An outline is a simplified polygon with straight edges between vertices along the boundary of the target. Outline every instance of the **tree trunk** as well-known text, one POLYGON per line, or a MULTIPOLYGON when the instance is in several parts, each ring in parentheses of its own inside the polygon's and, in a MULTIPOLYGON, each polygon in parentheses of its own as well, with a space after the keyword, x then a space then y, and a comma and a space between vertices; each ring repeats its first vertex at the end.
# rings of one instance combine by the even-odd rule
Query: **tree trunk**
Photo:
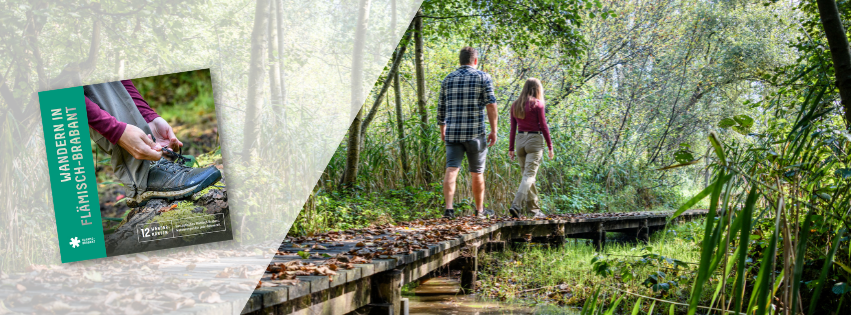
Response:
POLYGON ((283 16, 283 0, 273 0, 277 2, 276 10, 277 18, 277 24, 278 29, 277 33, 278 49, 278 53, 279 73, 278 73, 281 92, 280 106, 277 109, 277 116, 279 120, 279 125, 282 128, 286 128, 286 116, 287 94, 286 84, 285 80, 286 76, 283 60, 283 51, 285 50, 283 16))
MULTIPOLYGON (((409 185, 408 176, 409 170, 407 153, 405 139, 404 120, 402 108, 402 102, 400 80, 398 70, 393 75, 393 84, 394 88, 396 120, 400 150, 400 159, 403 172, 403 181, 405 186, 409 185)), ((396 0, 392 0, 392 24, 391 29, 395 31, 396 25, 396 0)), ((394 59, 401 61, 404 55, 397 52, 394 55, 394 59)), ((395 34, 391 37, 395 39, 395 34)))
MULTIPOLYGON (((420 117, 420 128, 423 134, 420 141, 423 142, 422 148, 427 147, 427 138, 426 131, 429 130, 428 125, 428 114, 426 110, 425 95, 425 82, 423 64, 423 58, 424 50, 423 45, 422 22, 422 10, 418 10, 414 19, 415 53, 416 87, 417 85, 417 106, 420 117)), ((429 156, 426 156, 426 149, 423 149, 419 157, 423 166, 423 176, 426 181, 430 181, 432 177, 433 173, 431 169, 431 160, 429 156)))
POLYGON ((341 187, 352 187, 356 182, 359 161, 362 113, 362 106, 364 99, 363 74, 364 62, 364 53, 365 37, 368 25, 370 0, 361 0, 359 8, 358 19, 355 32, 352 60, 351 85, 351 108, 354 118, 348 132, 346 160, 346 164, 341 181, 341 187))
POLYGON ((255 17, 251 40, 252 46, 250 60, 246 113, 244 121, 242 159, 249 164, 251 160, 252 147, 257 145, 257 141, 260 131, 260 116, 262 112, 264 88, 263 82, 265 77, 267 41, 267 33, 268 13, 270 5, 270 0, 257 0, 255 10, 255 17))
POLYGON ((270 102, 276 114, 280 105, 281 107, 282 93, 280 71, 280 56, 281 56, 279 44, 278 25, 280 22, 280 18, 277 14, 276 8, 280 5, 277 0, 272 0, 270 4, 270 10, 269 14, 270 18, 268 27, 269 33, 269 37, 268 37, 270 46, 268 52, 268 58, 270 62, 269 72, 271 97, 270 102))
POLYGON ((394 53, 393 62, 387 76, 382 85, 382 87, 377 96, 375 101, 362 124, 361 131, 361 137, 364 137, 369 124, 371 123, 380 107, 381 102, 385 96, 388 89, 389 89, 392 78, 398 73, 398 69, 401 63, 401 58, 396 58, 396 56, 402 56, 406 49, 410 33, 407 33, 401 40, 398 48, 394 53))
POLYGON ((415 65, 417 89, 417 104, 419 113, 421 120, 421 128, 425 131, 427 129, 428 121, 428 113, 426 112, 425 93, 425 82, 423 64, 423 53, 424 55, 422 28, 422 11, 418 10, 414 19, 415 37, 415 65))
POLYGON ((844 118, 847 128, 851 127, 851 52, 844 28, 843 28, 837 6, 834 0, 816 0, 820 16, 828 42, 834 67, 837 87, 838 87, 844 112, 844 118))
POLYGON ((214 187, 202 194, 197 194, 185 199, 170 201, 159 199, 153 199, 142 207, 132 208, 124 220, 116 227, 113 233, 109 233, 103 238, 108 255, 119 255, 191 245, 208 242, 234 239, 230 230, 219 233, 210 233, 192 236, 189 240, 181 237, 145 242, 139 242, 135 234, 138 225, 149 225, 158 226, 159 223, 151 220, 161 215, 161 210, 170 208, 187 202, 191 202, 195 211, 191 212, 193 216, 224 214, 225 222, 231 222, 230 217, 227 193, 227 189, 214 187))

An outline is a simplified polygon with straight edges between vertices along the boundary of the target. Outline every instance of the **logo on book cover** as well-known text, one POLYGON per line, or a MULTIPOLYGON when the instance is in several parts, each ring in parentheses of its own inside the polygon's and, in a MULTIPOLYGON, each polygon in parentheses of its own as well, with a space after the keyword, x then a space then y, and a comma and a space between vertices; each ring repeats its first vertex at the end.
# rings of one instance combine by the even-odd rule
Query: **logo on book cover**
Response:
POLYGON ((79 247, 81 241, 76 237, 72 238, 69 244, 74 248, 79 247))

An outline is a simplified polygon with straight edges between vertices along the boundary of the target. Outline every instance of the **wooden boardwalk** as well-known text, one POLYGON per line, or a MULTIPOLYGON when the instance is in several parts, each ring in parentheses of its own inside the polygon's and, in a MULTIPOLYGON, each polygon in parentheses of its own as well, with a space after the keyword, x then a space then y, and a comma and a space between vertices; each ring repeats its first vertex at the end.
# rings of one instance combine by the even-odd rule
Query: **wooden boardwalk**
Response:
MULTIPOLYGON (((417 280, 437 269, 451 264, 462 271, 461 285, 464 290, 474 291, 478 251, 488 249, 500 249, 518 242, 531 242, 561 244, 568 238, 590 239, 599 250, 605 246, 606 232, 619 232, 646 242, 652 232, 665 228, 671 213, 658 213, 641 212, 558 216, 542 220, 491 219, 487 220, 427 220, 370 229, 331 233, 287 240, 282 244, 257 288, 242 310, 242 314, 344 314, 369 306, 374 314, 401 314, 401 286, 417 280)), ((693 210, 680 215, 673 223, 705 216, 706 210, 693 210)))

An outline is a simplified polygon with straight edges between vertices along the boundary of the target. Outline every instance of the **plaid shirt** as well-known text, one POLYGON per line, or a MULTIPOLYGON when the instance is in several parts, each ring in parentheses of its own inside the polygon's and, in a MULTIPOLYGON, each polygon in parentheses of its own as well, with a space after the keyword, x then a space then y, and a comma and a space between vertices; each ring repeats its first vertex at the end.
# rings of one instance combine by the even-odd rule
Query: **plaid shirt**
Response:
POLYGON ((496 99, 494 95, 492 80, 489 75, 468 65, 464 65, 448 75, 442 82, 439 99, 437 119, 439 125, 446 125, 445 142, 461 142, 471 140, 485 133, 485 124, 486 114, 485 109, 487 104, 496 103, 496 99))

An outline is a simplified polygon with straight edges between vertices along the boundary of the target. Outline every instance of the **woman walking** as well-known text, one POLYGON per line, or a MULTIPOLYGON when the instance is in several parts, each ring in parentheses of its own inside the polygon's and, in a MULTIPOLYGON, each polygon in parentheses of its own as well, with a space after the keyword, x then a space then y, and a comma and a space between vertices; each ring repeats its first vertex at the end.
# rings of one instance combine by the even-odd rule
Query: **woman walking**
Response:
POLYGON ((533 213, 535 218, 542 218, 546 216, 540 211, 535 184, 537 171, 542 159, 546 143, 550 160, 554 157, 550 134, 545 115, 544 104, 544 94, 541 82, 535 78, 529 78, 525 83, 519 98, 512 103, 510 114, 510 131, 509 156, 513 161, 516 155, 519 159, 520 171, 522 175, 522 179, 509 211, 512 217, 519 218, 521 211, 527 209, 533 213))

